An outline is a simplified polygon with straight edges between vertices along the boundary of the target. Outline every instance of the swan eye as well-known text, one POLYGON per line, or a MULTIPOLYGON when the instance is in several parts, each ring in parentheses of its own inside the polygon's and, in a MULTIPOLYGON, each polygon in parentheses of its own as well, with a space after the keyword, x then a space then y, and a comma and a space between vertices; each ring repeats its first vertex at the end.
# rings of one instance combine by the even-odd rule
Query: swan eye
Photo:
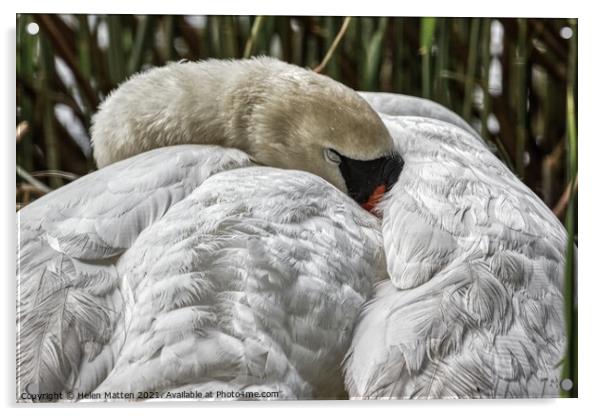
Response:
POLYGON ((335 150, 328 148, 324 150, 325 158, 330 162, 339 165, 341 162, 341 157, 335 150))

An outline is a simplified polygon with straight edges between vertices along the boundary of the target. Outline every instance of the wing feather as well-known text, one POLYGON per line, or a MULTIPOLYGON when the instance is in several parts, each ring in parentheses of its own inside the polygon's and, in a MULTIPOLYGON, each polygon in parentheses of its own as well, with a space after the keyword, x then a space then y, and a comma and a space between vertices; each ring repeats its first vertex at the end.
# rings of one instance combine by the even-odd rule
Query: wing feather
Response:
POLYGON ((97 386, 113 364, 111 348, 107 345, 117 327, 123 303, 120 291, 120 277, 115 265, 120 255, 131 246, 145 228, 157 221, 178 201, 182 199, 212 174, 221 170, 248 165, 249 161, 245 153, 208 146, 178 146, 145 153, 92 173, 41 198, 18 212, 19 240, 17 258, 18 299, 17 308, 17 374, 18 392, 49 393, 70 390, 75 386, 86 392, 97 386))
POLYGON ((302 172, 254 167, 215 174, 152 226, 145 230, 119 261, 117 267, 130 291, 124 310, 126 337, 118 340, 120 353, 113 370, 96 391, 176 391, 188 386, 207 393, 221 385, 237 391, 280 389, 287 398, 337 397, 343 393, 340 363, 349 344, 355 319, 371 291, 371 277, 386 274, 379 222, 345 195, 318 177, 302 172))
POLYGON ((556 397, 559 392, 560 362, 564 353, 563 283, 564 255, 567 238, 562 225, 540 199, 514 176, 480 141, 466 130, 440 120, 424 118, 382 115, 406 164, 397 183, 379 207, 383 216, 383 235, 390 281, 381 282, 374 298, 364 307, 345 364, 346 381, 350 396, 361 398, 383 398, 556 397))

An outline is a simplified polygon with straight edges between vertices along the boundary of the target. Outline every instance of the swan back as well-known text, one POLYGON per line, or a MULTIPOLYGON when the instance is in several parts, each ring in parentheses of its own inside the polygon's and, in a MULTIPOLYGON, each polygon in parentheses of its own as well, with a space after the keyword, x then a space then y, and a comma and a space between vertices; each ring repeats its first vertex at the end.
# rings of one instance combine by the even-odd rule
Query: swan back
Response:
POLYGON ((567 238, 564 228, 542 201, 491 154, 482 142, 465 130, 442 121, 418 117, 399 117, 382 115, 406 164, 399 180, 380 206, 383 217, 383 235, 390 280, 379 284, 375 296, 363 310, 346 363, 346 379, 351 397, 412 398, 531 397, 556 397, 559 391, 560 364, 565 346, 563 288, 564 254, 567 238))
POLYGON ((387 276, 379 221, 323 179, 305 172, 251 166, 247 155, 237 150, 206 146, 185 145, 156 149, 109 166, 76 181, 44 197, 20 211, 17 374, 19 392, 48 394, 64 391, 77 394, 121 392, 157 391, 174 393, 192 390, 210 393, 218 391, 279 392, 278 398, 335 398, 345 395, 340 363, 349 346, 354 323, 362 304, 371 296, 373 280, 387 276))
POLYGON ((95 391, 168 391, 193 390, 207 392, 218 390, 251 391, 280 390, 283 398, 335 398, 344 394, 340 364, 349 344, 354 323, 361 306, 368 299, 372 286, 371 276, 385 276, 378 221, 321 178, 306 173, 258 167, 234 170, 215 175, 180 202, 152 227, 144 231, 115 267, 123 279, 125 336, 114 339, 121 349, 113 370, 95 391))
POLYGON ((18 212, 17 294, 17 379, 19 392, 59 392, 72 388, 78 375, 88 378, 87 384, 95 386, 106 374, 113 360, 105 347, 111 338, 123 303, 120 293, 120 277, 115 266, 117 259, 130 248, 142 231, 157 221, 175 204, 184 198, 210 176, 222 170, 250 165, 247 155, 237 150, 195 146, 178 146, 145 153, 85 176, 37 200, 18 212), (82 372, 79 365, 87 362, 94 371, 82 372))

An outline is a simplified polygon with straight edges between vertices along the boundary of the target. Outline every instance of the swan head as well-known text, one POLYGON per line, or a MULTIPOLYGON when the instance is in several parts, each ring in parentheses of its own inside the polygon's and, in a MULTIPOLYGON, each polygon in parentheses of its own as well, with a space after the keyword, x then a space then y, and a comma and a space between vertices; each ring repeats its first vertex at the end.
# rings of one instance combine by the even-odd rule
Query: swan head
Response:
POLYGON ((103 103, 93 119, 92 138, 95 159, 100 167, 154 148, 180 144, 209 144, 235 148, 245 151, 255 163, 273 167, 302 170, 318 175, 368 208, 373 201, 396 181, 402 166, 401 158, 395 153, 393 140, 379 116, 355 91, 325 76, 272 58, 263 57, 245 60, 214 60, 171 64, 136 75, 116 89, 103 103))

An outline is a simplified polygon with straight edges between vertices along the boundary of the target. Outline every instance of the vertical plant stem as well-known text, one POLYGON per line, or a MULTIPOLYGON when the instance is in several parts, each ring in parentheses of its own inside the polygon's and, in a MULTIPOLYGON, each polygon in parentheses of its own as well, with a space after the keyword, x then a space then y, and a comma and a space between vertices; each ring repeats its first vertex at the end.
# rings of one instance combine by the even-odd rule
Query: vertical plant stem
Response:
POLYGON ((174 42, 175 36, 175 27, 174 23, 175 15, 166 15, 164 17, 163 24, 165 47, 164 51, 165 61, 169 62, 173 61, 177 59, 177 54, 175 50, 174 42))
POLYGON ((392 23, 393 29, 393 41, 392 43, 393 47, 392 55, 393 60, 392 77, 393 91, 398 92, 403 92, 404 68, 404 49, 403 18, 399 17, 394 18, 392 23))
MULTIPOLYGON (((364 68, 362 72, 362 79, 361 83, 362 89, 372 91, 378 89, 378 81, 382 58, 382 45, 387 23, 387 17, 382 17, 378 19, 378 25, 376 31, 366 37, 367 41, 365 44, 365 51, 364 68)), ((373 27, 371 23, 369 27, 373 27)), ((367 31, 370 30, 366 28, 367 31)))
POLYGON ((91 53, 90 46, 92 42, 91 35, 86 15, 78 15, 77 47, 80 69, 83 76, 89 80, 91 79, 92 73, 91 53))
POLYGON ((219 21, 221 28, 220 32, 223 39, 223 45, 224 49, 223 58, 236 58, 238 55, 236 41, 236 31, 234 19, 234 16, 221 16, 219 21))
POLYGON ((218 58, 222 58, 224 51, 222 43, 221 29, 219 20, 220 16, 208 16, 207 25, 207 31, 209 46, 209 53, 210 57, 218 58))
POLYGON ((291 42, 292 46, 291 57, 293 63, 297 65, 302 65, 303 59, 303 46, 304 33, 305 29, 303 25, 302 26, 296 18, 294 21, 294 29, 291 30, 291 42))
POLYGON ((469 46, 465 79, 464 99, 462 115, 465 120, 469 122, 473 103, 475 81, 477 73, 478 44, 480 28, 480 18, 472 18, 470 25, 469 46))
POLYGON ((576 86, 577 51, 577 25, 575 19, 570 19, 569 23, 573 33, 570 43, 567 79, 567 150, 567 183, 572 184, 565 220, 568 237, 565 272, 565 322, 567 334, 567 345, 562 374, 563 379, 568 379, 572 381, 573 386, 570 391, 562 391, 566 397, 578 397, 578 328, 577 311, 575 303, 575 263, 576 265, 574 239, 577 215, 576 208, 575 187, 578 169, 577 160, 577 125, 575 100, 576 86))
MULTIPOLYGON (((28 24, 32 21, 31 17, 24 15, 19 15, 17 19, 17 48, 16 70, 18 77, 32 84, 34 77, 34 57, 38 40, 36 36, 29 35, 26 29, 28 24)), ((26 170, 31 171, 34 165, 33 156, 33 139, 30 127, 27 132, 22 136, 17 148, 17 155, 18 161, 26 170)), ((27 121, 31 127, 34 121, 33 104, 30 98, 23 94, 22 89, 18 87, 17 92, 17 104, 20 109, 20 119, 27 121)))
POLYGON ((287 62, 293 62, 293 53, 295 49, 293 42, 291 23, 291 18, 289 17, 279 16, 275 18, 276 33, 277 32, 282 44, 283 60, 287 62))
MULTIPOLYGON (((110 81, 110 76, 108 72, 108 62, 107 53, 101 49, 98 41, 100 21, 104 21, 100 16, 95 16, 95 19, 89 23, 90 33, 92 41, 91 40, 90 48, 91 68, 96 80, 96 92, 98 98, 101 95, 106 95, 112 88, 112 84, 110 81)), ((95 111, 98 105, 92 107, 95 111)))
MULTIPOLYGON (((87 79, 91 87, 94 86, 93 79, 94 78, 92 70, 93 66, 92 61, 92 55, 91 46, 93 43, 92 36, 86 15, 77 15, 78 22, 77 41, 77 52, 82 76, 87 79)), ((86 129, 89 131, 92 113, 95 109, 88 106, 83 106, 82 110, 84 115, 82 118, 83 123, 86 129)), ((86 155, 86 160, 89 171, 94 168, 94 161, 91 155, 86 155)))
POLYGON ((318 63, 320 58, 319 53, 319 46, 315 34, 308 30, 306 33, 306 37, 305 41, 306 47, 306 52, 304 62, 306 66, 315 67, 318 63))
POLYGON ((346 58, 347 64, 348 62, 347 70, 351 72, 356 85, 357 85, 357 71, 358 67, 357 60, 362 58, 357 56, 358 46, 360 43, 360 31, 361 19, 356 17, 356 18, 350 20, 347 30, 347 34, 343 39, 343 52, 346 58))
POLYGON ((252 22, 251 16, 237 16, 236 22, 238 27, 237 32, 239 38, 238 41, 240 48, 240 52, 239 57, 242 57, 242 53, 244 52, 244 47, 250 35, 251 31, 251 20, 252 22))
POLYGON ((109 72, 113 85, 119 84, 125 77, 125 55, 123 45, 123 40, 122 36, 123 34, 120 15, 110 15, 106 17, 109 36, 108 61, 109 59, 109 72))
POLYGON ((491 36, 491 18, 484 18, 483 23, 481 44, 482 68, 481 76, 482 80, 483 96, 483 106, 481 114, 481 136, 486 142, 490 140, 489 135, 488 122, 491 111, 491 97, 489 89, 489 76, 491 60, 490 50, 491 36))
POLYGON ((420 52, 422 56, 422 94, 424 98, 431 98, 431 50, 434 37, 437 20, 431 17, 421 17, 420 32, 420 52))
POLYGON ((438 28, 437 51, 435 67, 435 99, 439 102, 448 107, 450 100, 448 78, 442 75, 447 71, 449 64, 449 38, 448 33, 450 29, 449 18, 440 18, 438 28))
POLYGON ((525 149, 527 137, 527 56, 527 20, 523 18, 518 20, 518 36, 516 50, 516 56, 515 67, 516 75, 515 77, 516 85, 512 88, 516 95, 516 118, 517 122, 516 139, 515 164, 517 175, 524 180, 525 169, 524 164, 525 149))
POLYGON ((258 35, 265 18, 264 16, 256 16, 253 23, 250 36, 246 42, 245 49, 243 54, 243 58, 249 58, 252 54, 254 45, 256 44, 258 35))
POLYGON ((359 81, 359 85, 362 90, 370 90, 370 80, 368 74, 370 62, 368 60, 368 52, 373 33, 374 33, 374 22, 373 18, 363 17, 360 20, 360 25, 358 29, 359 33, 359 49, 362 54, 359 62, 360 66, 359 81))
MULTIPOLYGON (((48 170, 60 170, 60 165, 59 152, 56 134, 54 127, 54 103, 51 97, 52 94, 50 88, 52 81, 52 77, 54 70, 54 53, 49 41, 43 35, 40 40, 41 42, 40 48, 41 58, 41 76, 39 80, 39 93, 42 101, 43 117, 43 131, 45 148, 46 166, 48 170)), ((57 188, 62 185, 62 179, 56 175, 49 178, 50 187, 57 188)))
POLYGON ((263 54, 270 54, 271 44, 274 35, 275 25, 275 16, 266 16, 263 24, 262 29, 258 35, 258 44, 259 48, 256 49, 257 52, 263 54))
POLYGON ((128 74, 132 74, 140 70, 143 62, 145 51, 149 50, 149 46, 155 26, 155 16, 151 15, 146 16, 141 16, 137 26, 134 40, 133 49, 128 62, 128 74))

